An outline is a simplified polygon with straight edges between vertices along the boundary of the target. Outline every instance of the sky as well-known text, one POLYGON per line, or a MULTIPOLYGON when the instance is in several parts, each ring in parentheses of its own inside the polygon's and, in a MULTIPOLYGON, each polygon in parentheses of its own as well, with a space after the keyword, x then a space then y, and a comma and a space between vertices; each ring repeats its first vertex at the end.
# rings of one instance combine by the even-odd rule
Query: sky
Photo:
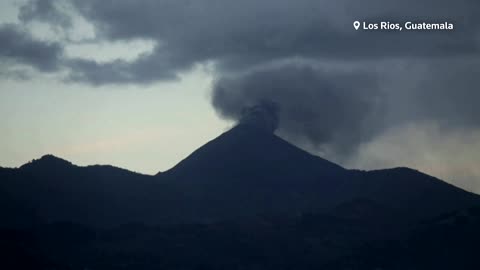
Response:
POLYGON ((0 7, 0 167, 16 167, 49 152, 79 165, 109 164, 148 174, 169 169, 197 148, 231 127, 247 108, 266 101, 276 104, 278 121, 277 135, 306 150, 350 168, 369 169, 408 166, 436 176, 471 191, 480 192, 480 118, 479 93, 480 5, 477 0, 365 0, 297 0, 234 1, 226 0, 127 0, 117 1, 83 0, 2 0, 0 7), (388 22, 404 26, 404 22, 451 23, 455 29, 447 31, 354 30, 353 21, 369 24, 388 22))

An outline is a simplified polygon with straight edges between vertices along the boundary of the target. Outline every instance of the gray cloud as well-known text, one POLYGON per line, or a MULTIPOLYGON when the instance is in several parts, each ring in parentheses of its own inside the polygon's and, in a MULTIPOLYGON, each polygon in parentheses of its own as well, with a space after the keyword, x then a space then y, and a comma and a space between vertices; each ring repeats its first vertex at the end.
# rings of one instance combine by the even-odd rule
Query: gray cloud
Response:
POLYGON ((123 60, 117 60, 107 63, 99 63, 93 60, 74 59, 66 61, 66 65, 73 70, 66 79, 67 81, 82 82, 87 82, 94 85, 115 84, 120 84, 124 83, 128 84, 133 83, 151 83, 160 80, 172 80, 177 78, 177 74, 166 67, 165 63, 156 58, 142 57, 143 59, 132 64, 130 62, 123 60))
MULTIPOLYGON (((62 48, 59 44, 40 41, 35 39, 27 32, 23 30, 18 26, 13 24, 4 24, 0 26, 0 56, 3 61, 7 61, 24 64, 35 68, 41 71, 50 72, 58 69, 62 53, 62 48)), ((2 69, 9 67, 2 66, 2 69)))
MULTIPOLYGON (((300 0, 293 3, 287 0, 273 1, 223 1, 215 0, 193 1, 189 0, 171 1, 123 1, 114 5, 104 1, 74 1, 83 15, 91 19, 103 35, 114 40, 124 40, 134 38, 143 38, 156 40, 161 45, 151 57, 159 62, 168 54, 170 72, 177 72, 196 63, 214 59, 219 70, 236 71, 245 69, 255 65, 290 57, 300 57, 322 59, 367 59, 401 57, 435 57, 449 55, 477 54, 479 50, 478 43, 475 39, 478 29, 478 21, 473 11, 480 8, 471 1, 462 1, 451 7, 449 1, 422 1, 425 5, 421 5, 416 1, 406 1, 402 5, 395 1, 363 1, 361 5, 354 1, 340 1, 334 4, 327 1, 300 0), (453 33, 439 32, 435 33, 405 32, 401 33, 355 32, 350 24, 356 19, 375 21, 387 18, 400 21, 409 19, 418 20, 420 16, 426 17, 433 21, 442 21, 448 19, 457 23, 457 30, 453 33)), ((143 67, 156 68, 151 62, 132 63, 131 79, 143 81, 143 77, 134 71, 143 67)))
POLYGON ((52 24, 61 27, 72 27, 72 20, 65 12, 60 9, 58 5, 62 1, 54 0, 36 0, 28 2, 20 8, 18 16, 19 20, 25 23, 34 21, 38 21, 52 24))
MULTIPOLYGON (((454 6, 448 0, 436 1, 430 0, 416 1, 372 0, 359 2, 350 0, 332 1, 299 0, 294 2, 287 0, 265 1, 183 0, 175 1, 131 0, 119 1, 114 4, 108 1, 88 0, 70 0, 69 2, 79 13, 96 26, 98 38, 117 41, 121 40, 144 39, 156 41, 158 45, 155 51, 147 59, 142 58, 132 63, 115 63, 122 67, 114 68, 111 64, 75 63, 70 66, 75 78, 96 84, 122 83, 127 80, 134 83, 146 83, 172 77, 173 74, 187 70, 193 65, 207 61, 215 61, 219 75, 226 71, 242 71, 253 66, 291 57, 300 57, 324 60, 355 60, 397 58, 424 58, 479 54, 478 40, 479 20, 476 15, 480 8, 476 2, 469 0, 458 1, 454 6), (452 32, 404 32, 400 33, 384 32, 358 32, 353 30, 352 23, 356 19, 374 22, 387 19, 392 22, 425 19, 438 22, 448 20, 456 23, 456 30, 452 32), (94 73, 84 69, 93 67, 99 72, 94 73), (104 79, 98 74, 105 74, 104 79)), ((50 21, 54 26, 67 20, 52 0, 33 0, 23 8, 20 17, 29 20, 50 21)))

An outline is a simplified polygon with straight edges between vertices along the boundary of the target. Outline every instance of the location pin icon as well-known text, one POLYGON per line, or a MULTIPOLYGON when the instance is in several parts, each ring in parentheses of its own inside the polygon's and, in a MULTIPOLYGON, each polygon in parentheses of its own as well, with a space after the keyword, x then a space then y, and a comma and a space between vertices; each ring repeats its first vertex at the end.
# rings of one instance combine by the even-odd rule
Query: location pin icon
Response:
POLYGON ((360 26, 360 22, 359 21, 355 21, 353 24, 353 25, 356 31, 357 30, 358 30, 360 26))

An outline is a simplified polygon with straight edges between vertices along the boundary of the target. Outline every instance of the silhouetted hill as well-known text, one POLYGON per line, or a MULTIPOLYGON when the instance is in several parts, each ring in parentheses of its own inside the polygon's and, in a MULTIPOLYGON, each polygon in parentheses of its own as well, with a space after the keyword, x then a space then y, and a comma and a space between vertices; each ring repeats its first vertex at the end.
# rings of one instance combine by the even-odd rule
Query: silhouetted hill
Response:
POLYGON ((247 125, 238 125, 198 149, 166 173, 179 177, 188 179, 193 176, 208 177, 260 177, 258 181, 267 178, 272 178, 272 174, 277 178, 314 178, 320 175, 332 175, 344 172, 343 168, 336 164, 308 153, 290 144, 282 139, 267 131, 247 125))
POLYGON ((153 176, 144 175, 107 165, 77 166, 63 159, 48 155, 17 168, 0 168, 0 253, 5 257, 0 260, 1 269, 287 269, 479 269, 475 251, 480 238, 479 197, 423 173, 407 168, 397 168, 373 171, 348 170, 297 148, 264 129, 251 125, 240 124, 195 151, 169 171, 153 176))
MULTIPOLYGON (((388 234, 385 226, 372 226, 372 222, 321 214, 307 214, 292 218, 264 218, 241 223, 223 222, 219 223, 157 226, 131 225, 99 230, 71 223, 56 223, 38 226, 31 230, 0 229, 0 253, 5 256, 0 262, 0 268, 5 269, 153 269, 183 269, 187 270, 210 269, 355 269, 363 270, 380 269, 392 270, 409 269, 479 269, 480 265, 477 256, 477 247, 480 240, 480 217, 478 208, 449 213, 424 222, 401 234, 388 234)), ((363 205, 372 203, 361 200, 363 205)))
POLYGON ((457 209, 462 209, 471 205, 478 205, 478 195, 463 190, 439 179, 409 168, 394 168, 392 169, 379 170, 362 173, 360 184, 357 190, 366 197, 374 198, 377 202, 388 205, 393 208, 408 212, 408 217, 415 219, 423 219, 429 217, 436 216, 446 211, 453 211, 457 209))
POLYGON ((24 165, 17 169, 10 169, 0 172, 1 177, 0 186, 2 191, 24 208, 33 210, 43 222, 69 221, 94 225, 109 225, 127 222, 143 222, 146 217, 140 210, 151 204, 147 199, 155 196, 155 181, 152 177, 139 174, 110 166, 92 166, 82 167, 74 165, 69 162, 51 155, 47 155, 24 165))
POLYGON ((333 163, 308 153, 297 148, 269 132, 246 125, 239 125, 221 135, 198 149, 173 168, 161 175, 161 179, 171 182, 181 191, 182 200, 190 202, 195 206, 195 213, 201 214, 200 218, 207 222, 219 218, 231 218, 269 213, 283 213, 296 214, 306 211, 315 210, 328 207, 332 201, 331 197, 347 179, 349 175, 348 171, 333 163))
MULTIPOLYGON (((443 213, 479 204, 479 197, 432 177, 408 168, 398 168, 367 172, 355 170, 347 170, 331 162, 303 151, 265 130, 249 125, 240 124, 199 148, 169 171, 155 176, 144 175, 111 166, 76 166, 65 160, 49 155, 24 165, 17 169, 0 169, 0 189, 5 205, 10 205, 8 213, 15 213, 14 208, 33 213, 37 220, 48 223, 66 221, 95 226, 112 226, 131 223, 162 224, 181 223, 208 223, 224 220, 246 219, 257 216, 297 216, 303 213, 330 213, 350 203, 350 209, 361 212, 349 214, 362 215, 362 211, 379 219, 388 219, 393 221, 412 222, 433 217, 443 213)), ((23 221, 17 215, 3 221, 17 219, 16 223, 23 221)))
POLYGON ((68 169, 74 166, 71 162, 62 159, 50 154, 42 156, 40 159, 35 159, 30 162, 25 164, 20 167, 20 169, 31 170, 41 170, 52 173, 48 170, 52 170, 54 171, 59 170, 63 170, 68 169))

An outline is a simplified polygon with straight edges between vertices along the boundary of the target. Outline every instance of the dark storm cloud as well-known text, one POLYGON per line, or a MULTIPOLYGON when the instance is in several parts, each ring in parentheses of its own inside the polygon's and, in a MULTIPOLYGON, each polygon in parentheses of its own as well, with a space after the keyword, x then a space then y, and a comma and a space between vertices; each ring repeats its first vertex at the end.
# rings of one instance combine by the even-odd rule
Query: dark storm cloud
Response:
POLYGON ((74 1, 82 14, 94 22, 105 36, 111 39, 147 38, 160 41, 168 52, 181 54, 189 57, 192 62, 211 58, 219 60, 232 60, 241 61, 246 58, 251 62, 273 59, 290 56, 348 58, 408 56, 468 53, 479 51, 473 30, 479 25, 474 12, 480 8, 472 1, 460 1, 452 7, 451 1, 401 1, 367 1, 320 1, 302 0, 293 2, 285 0, 267 1, 182 0, 176 1, 123 1, 113 4, 108 1, 74 1), (453 34, 437 33, 393 33, 355 32, 351 24, 355 20, 365 20, 376 22, 382 19, 393 21, 418 20, 419 17, 433 21, 449 20, 457 23, 457 29, 453 34))
MULTIPOLYGON (((415 1, 382 1, 378 0, 360 1, 345 0, 335 1, 301 0, 293 2, 288 0, 265 1, 191 0, 165 1, 143 0, 138 1, 128 0, 122 1, 70 0, 72 4, 79 13, 96 26, 99 38, 110 40, 148 39, 157 42, 158 46, 148 61, 141 59, 130 64, 118 62, 121 67, 116 68, 109 64, 72 64, 73 77, 97 84, 122 83, 126 80, 137 84, 170 78, 172 74, 184 71, 196 64, 211 60, 217 64, 218 72, 243 70, 259 64, 292 57, 301 57, 319 59, 332 59, 355 60, 393 58, 438 57, 448 55, 469 55, 478 53, 478 31, 479 21, 475 15, 480 8, 476 2, 468 0, 458 1, 453 5, 448 0, 436 1, 431 0, 415 1), (450 33, 444 32, 427 33, 413 32, 394 33, 390 32, 358 32, 353 30, 352 23, 355 19, 376 22, 387 19, 393 22, 425 19, 437 22, 448 20, 456 23, 456 30, 450 33), (94 65, 98 73, 83 69, 94 65), (98 74, 105 74, 104 79, 98 74), (116 72, 121 68, 121 74, 116 72)), ((20 18, 48 20, 55 24, 66 20, 51 0, 36 0, 23 7, 20 18)))
POLYGON ((62 48, 59 44, 40 41, 33 38, 28 32, 24 31, 14 24, 4 24, 0 26, 0 57, 2 58, 3 64, 7 64, 10 62, 15 63, 19 63, 31 66, 38 70, 48 72, 56 70, 58 68, 60 59, 62 54, 62 48))

